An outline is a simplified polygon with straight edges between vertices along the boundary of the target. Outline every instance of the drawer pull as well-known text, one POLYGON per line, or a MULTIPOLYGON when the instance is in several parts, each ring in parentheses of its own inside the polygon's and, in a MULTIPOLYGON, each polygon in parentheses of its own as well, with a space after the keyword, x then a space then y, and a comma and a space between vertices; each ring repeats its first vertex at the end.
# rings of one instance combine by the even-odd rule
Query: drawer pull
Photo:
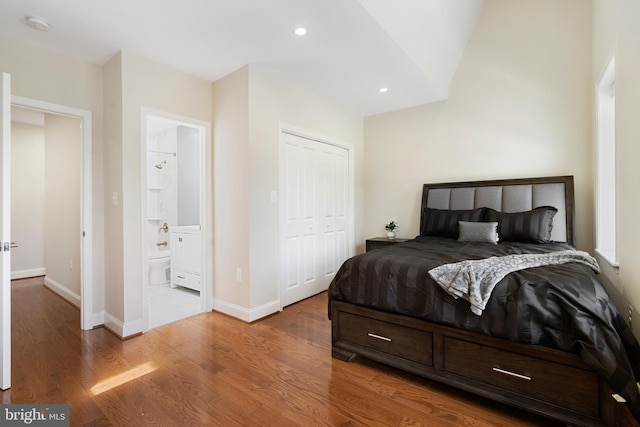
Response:
POLYGON ((493 371, 496 372, 507 375, 515 377, 521 379, 529 381, 532 379, 531 377, 512 372, 495 367, 492 367, 493 371))
POLYGON ((392 340, 391 338, 386 337, 372 333, 371 333, 366 334, 370 337, 378 339, 389 342, 393 341, 392 340))
POLYGON ((180 275, 178 275, 176 276, 180 279, 185 279, 185 277, 180 275))

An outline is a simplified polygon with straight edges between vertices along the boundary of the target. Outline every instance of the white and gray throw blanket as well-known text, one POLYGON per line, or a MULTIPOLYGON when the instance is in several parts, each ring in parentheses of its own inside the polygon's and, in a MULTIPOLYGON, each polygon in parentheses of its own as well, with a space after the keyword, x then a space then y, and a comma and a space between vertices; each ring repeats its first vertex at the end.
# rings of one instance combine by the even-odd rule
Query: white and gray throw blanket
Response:
POLYGON ((587 265, 595 271, 599 272, 599 266, 596 260, 586 252, 569 250, 536 254, 521 254, 502 256, 498 256, 477 260, 468 260, 443 265, 429 270, 430 276, 445 290, 455 298, 459 297, 469 301, 473 313, 480 316, 486 306, 495 285, 503 279, 509 273, 525 269, 549 265, 555 265, 575 262, 587 265))

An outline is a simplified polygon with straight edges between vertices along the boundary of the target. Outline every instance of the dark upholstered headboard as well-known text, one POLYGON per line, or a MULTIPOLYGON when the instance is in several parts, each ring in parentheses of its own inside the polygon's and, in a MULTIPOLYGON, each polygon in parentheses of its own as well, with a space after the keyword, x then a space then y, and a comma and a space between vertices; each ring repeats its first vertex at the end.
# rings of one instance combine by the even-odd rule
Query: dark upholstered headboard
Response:
POLYGON ((424 184, 423 191, 421 213, 421 226, 420 235, 424 234, 422 228, 425 223, 426 208, 439 209, 463 210, 487 207, 504 212, 518 212, 527 211, 540 206, 552 206, 558 209, 553 221, 552 240, 566 242, 573 245, 575 240, 574 231, 574 195, 573 176, 548 177, 464 182, 429 184, 424 184))

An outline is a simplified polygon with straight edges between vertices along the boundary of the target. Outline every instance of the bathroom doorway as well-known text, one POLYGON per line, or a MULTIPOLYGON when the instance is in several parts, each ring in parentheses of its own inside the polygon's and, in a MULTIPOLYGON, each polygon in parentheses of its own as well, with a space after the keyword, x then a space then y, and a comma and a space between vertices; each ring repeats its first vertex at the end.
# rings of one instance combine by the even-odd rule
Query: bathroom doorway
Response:
POLYGON ((205 182, 205 158, 208 124, 145 109, 142 114, 143 150, 142 161, 143 211, 143 311, 146 331, 205 311, 208 306, 206 302, 212 292, 208 273, 210 261, 205 259, 208 226, 206 217, 205 182))

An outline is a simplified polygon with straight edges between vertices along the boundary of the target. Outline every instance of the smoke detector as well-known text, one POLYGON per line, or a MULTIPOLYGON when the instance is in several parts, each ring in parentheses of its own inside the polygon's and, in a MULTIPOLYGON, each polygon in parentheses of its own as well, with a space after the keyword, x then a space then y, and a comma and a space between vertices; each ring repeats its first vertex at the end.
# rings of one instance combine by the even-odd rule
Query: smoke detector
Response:
POLYGON ((27 16, 25 21, 28 26, 39 31, 41 31, 46 32, 50 30, 51 26, 49 22, 45 19, 37 16, 27 16))

